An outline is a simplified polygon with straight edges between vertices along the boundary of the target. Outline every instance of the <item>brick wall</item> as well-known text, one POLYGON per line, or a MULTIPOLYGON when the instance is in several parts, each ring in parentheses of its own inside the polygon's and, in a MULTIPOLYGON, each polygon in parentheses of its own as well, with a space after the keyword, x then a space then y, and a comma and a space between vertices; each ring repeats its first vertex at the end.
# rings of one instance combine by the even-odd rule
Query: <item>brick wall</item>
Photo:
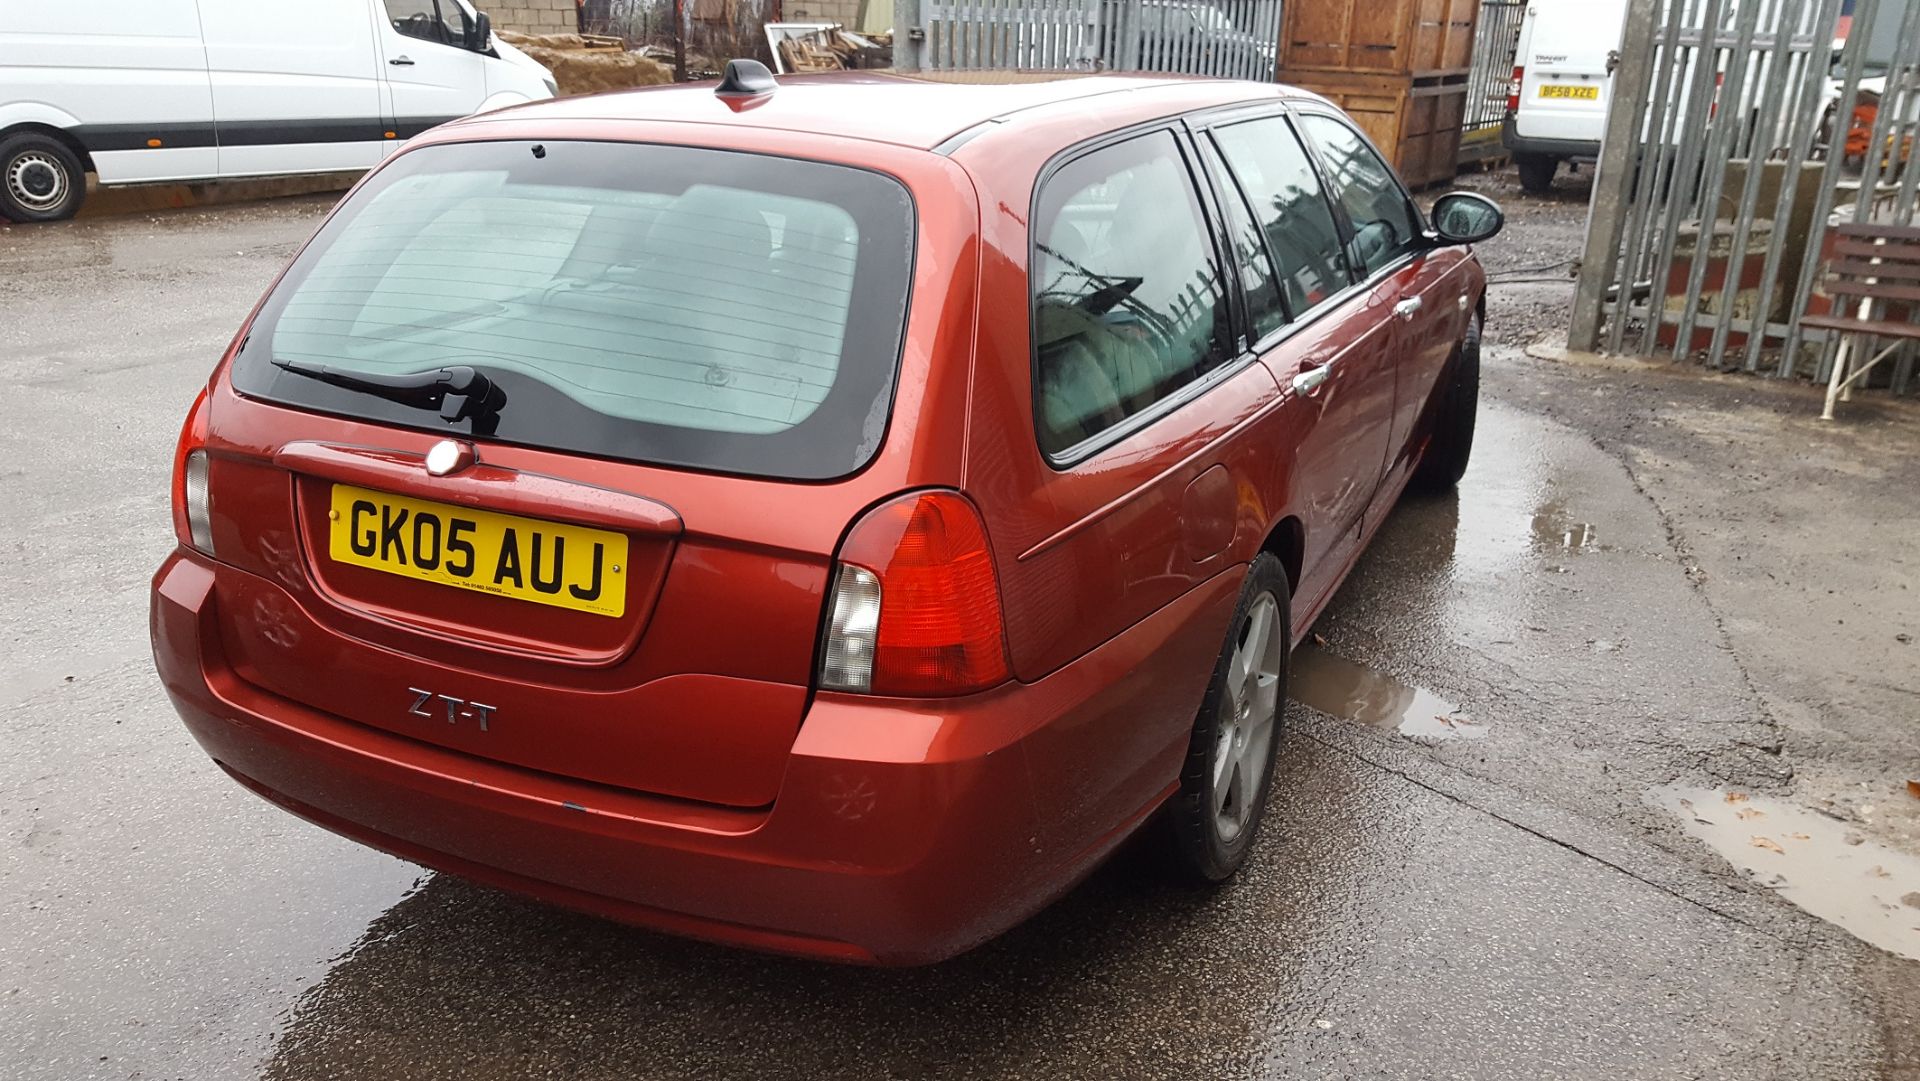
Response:
POLYGON ((835 22, 848 27, 857 28, 862 0, 783 0, 783 17, 789 21, 806 21, 835 22))
POLYGON ((571 33, 576 31, 575 0, 480 0, 476 7, 487 12, 495 28, 529 34, 571 33))

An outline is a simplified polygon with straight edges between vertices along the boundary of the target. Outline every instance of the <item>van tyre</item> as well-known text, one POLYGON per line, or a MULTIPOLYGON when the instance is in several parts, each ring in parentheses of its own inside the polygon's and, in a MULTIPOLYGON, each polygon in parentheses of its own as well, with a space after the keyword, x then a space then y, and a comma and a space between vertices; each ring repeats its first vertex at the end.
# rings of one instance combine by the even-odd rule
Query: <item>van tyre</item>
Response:
POLYGON ((1290 645, 1290 593, 1285 570, 1271 553, 1262 553, 1252 562, 1244 581, 1225 642, 1194 724, 1178 790, 1170 800, 1162 820, 1164 843, 1175 875, 1198 884, 1220 883, 1231 877, 1247 859, 1261 823, 1270 789, 1286 695, 1290 645))
POLYGON ((85 197, 85 169, 78 156, 60 140, 38 132, 22 132, 0 139, 0 214, 17 222, 44 222, 71 218, 79 209, 85 197))
POLYGON ((1544 194, 1549 192, 1559 164, 1558 160, 1550 156, 1531 154, 1520 154, 1515 157, 1522 189, 1529 194, 1544 194))
POLYGON ((1471 316, 1435 410, 1431 437, 1423 451, 1411 484, 1415 490, 1430 493, 1446 491, 1456 486, 1468 466, 1475 428, 1480 377, 1481 317, 1477 312, 1471 316))

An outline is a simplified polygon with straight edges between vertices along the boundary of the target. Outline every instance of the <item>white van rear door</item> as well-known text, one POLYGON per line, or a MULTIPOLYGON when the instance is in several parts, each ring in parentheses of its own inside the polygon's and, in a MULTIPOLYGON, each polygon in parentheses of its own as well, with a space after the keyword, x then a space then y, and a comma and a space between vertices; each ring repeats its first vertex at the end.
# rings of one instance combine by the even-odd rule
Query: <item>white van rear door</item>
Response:
POLYGON ((269 4, 256 0, 199 0, 220 143, 219 168, 223 177, 364 169, 378 163, 385 128, 381 110, 379 60, 365 0, 304 0, 298 5, 269 4))
POLYGON ((389 116, 400 141, 445 121, 473 114, 486 99, 486 68, 489 58, 465 49, 466 18, 459 6, 444 0, 372 0, 380 10, 378 32, 383 54, 389 116))
POLYGON ((16 123, 41 123, 70 132, 89 152, 102 183, 206 178, 215 174, 217 157, 212 100, 194 0, 146 0, 137 4, 0 3, 0 129, 16 123))
POLYGON ((1536 0, 1530 10, 1531 32, 1524 46, 1527 51, 1515 61, 1524 68, 1515 123, 1515 133, 1524 138, 1599 142, 1603 137, 1611 86, 1608 70, 1609 55, 1618 47, 1624 27, 1626 0, 1536 0))

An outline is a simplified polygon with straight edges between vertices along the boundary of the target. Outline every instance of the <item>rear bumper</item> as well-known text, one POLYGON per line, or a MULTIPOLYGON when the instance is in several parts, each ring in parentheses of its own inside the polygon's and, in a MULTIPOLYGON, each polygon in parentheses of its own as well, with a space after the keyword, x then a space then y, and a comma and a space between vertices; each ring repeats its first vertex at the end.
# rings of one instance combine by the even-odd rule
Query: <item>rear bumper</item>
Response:
POLYGON ((987 940, 1049 903, 1108 853, 1172 790, 1185 740, 1158 741, 1117 779, 1127 783, 1116 812, 1069 838, 1047 828, 1031 777, 1034 757, 1055 755, 1061 729, 1095 731, 1114 697, 1114 674, 1137 666, 1194 616, 1220 606, 1206 587, 1048 679, 955 701, 922 703, 818 694, 798 734, 778 798, 770 809, 740 810, 637 794, 480 759, 325 714, 247 684, 223 661, 216 623, 216 570, 188 552, 169 557, 153 579, 152 630, 157 669, 181 717, 206 752, 247 787, 330 830, 428 866, 625 922, 750 948, 855 962, 908 964, 938 961, 987 940))
POLYGON ((1535 138, 1520 135, 1516 128, 1516 118, 1509 113, 1502 122, 1501 144, 1511 152, 1517 154, 1533 154, 1565 160, 1597 161, 1601 147, 1598 141, 1535 138))

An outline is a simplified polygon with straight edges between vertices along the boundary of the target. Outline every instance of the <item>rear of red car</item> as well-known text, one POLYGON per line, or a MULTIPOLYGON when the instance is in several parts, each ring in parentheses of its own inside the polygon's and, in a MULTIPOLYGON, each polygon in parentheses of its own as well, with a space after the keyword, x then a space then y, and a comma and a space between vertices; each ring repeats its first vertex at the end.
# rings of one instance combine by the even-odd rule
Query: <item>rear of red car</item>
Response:
POLYGON ((685 128, 666 146, 611 122, 506 120, 453 129, 399 155, 347 198, 266 297, 216 371, 183 430, 173 493, 180 546, 155 575, 151 626, 158 669, 178 709, 207 752, 246 786, 330 829, 433 866, 638 923, 763 948, 857 960, 922 961, 964 950, 1042 905, 1072 869, 1030 844, 1033 801, 1023 740, 1086 695, 1009 684, 996 574, 980 514, 959 490, 966 418, 929 403, 966 401, 979 209, 960 169, 924 151, 766 130, 728 131, 725 149, 685 128))

